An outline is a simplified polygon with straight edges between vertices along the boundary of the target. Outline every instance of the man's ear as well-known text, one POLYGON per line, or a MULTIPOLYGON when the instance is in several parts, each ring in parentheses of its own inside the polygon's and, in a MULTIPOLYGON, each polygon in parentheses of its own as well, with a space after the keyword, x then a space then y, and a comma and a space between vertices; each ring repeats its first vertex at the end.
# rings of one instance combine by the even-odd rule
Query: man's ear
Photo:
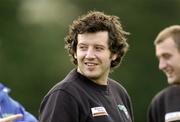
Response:
POLYGON ((74 58, 77 59, 77 56, 75 52, 74 54, 74 58))
POLYGON ((112 54, 111 58, 112 60, 112 61, 116 60, 117 56, 117 54, 112 54))

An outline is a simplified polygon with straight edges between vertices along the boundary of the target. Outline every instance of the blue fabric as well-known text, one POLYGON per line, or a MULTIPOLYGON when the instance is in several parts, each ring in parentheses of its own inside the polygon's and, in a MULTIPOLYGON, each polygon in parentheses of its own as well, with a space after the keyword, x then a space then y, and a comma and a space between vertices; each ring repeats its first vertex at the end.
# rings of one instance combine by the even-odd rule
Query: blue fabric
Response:
POLYGON ((0 82, 0 118, 2 118, 6 117, 10 115, 17 114, 19 113, 23 115, 23 118, 19 119, 13 122, 38 122, 36 118, 25 110, 23 106, 21 104, 14 100, 9 96, 8 95, 9 91, 10 93, 10 89, 6 87, 2 84, 0 82))

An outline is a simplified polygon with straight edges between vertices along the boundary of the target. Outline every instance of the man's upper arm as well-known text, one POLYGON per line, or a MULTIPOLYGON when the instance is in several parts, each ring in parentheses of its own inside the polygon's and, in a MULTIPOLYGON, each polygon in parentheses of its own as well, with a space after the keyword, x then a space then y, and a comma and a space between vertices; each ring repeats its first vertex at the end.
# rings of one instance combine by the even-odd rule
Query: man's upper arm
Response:
POLYGON ((68 93, 64 91, 59 90, 54 92, 47 97, 45 99, 42 103, 40 109, 40 118, 39 116, 40 122, 77 122, 79 121, 78 108, 79 110, 78 104, 74 97, 69 94, 68 93))

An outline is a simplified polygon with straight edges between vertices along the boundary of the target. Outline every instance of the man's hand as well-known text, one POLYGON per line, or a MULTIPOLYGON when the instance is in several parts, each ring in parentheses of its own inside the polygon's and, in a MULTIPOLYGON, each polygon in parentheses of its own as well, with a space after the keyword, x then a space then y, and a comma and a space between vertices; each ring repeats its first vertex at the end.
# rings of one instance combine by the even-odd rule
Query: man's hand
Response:
POLYGON ((14 114, 16 115, 12 115, 4 118, 0 118, 0 122, 12 122, 18 119, 23 117, 23 115, 21 114, 14 114))

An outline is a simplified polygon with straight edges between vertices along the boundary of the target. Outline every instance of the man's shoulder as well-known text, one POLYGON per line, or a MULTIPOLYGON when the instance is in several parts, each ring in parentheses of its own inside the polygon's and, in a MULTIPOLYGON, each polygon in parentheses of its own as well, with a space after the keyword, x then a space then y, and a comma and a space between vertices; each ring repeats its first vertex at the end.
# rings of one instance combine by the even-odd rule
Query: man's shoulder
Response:
POLYGON ((73 87, 76 83, 76 78, 77 80, 76 76, 77 78, 76 73, 76 71, 72 70, 64 79, 60 81, 56 84, 49 90, 48 94, 50 94, 59 90, 65 90, 65 91, 73 88, 73 87))
POLYGON ((158 99, 158 98, 162 99, 164 97, 170 96, 168 95, 171 94, 177 93, 175 94, 180 93, 180 85, 170 85, 166 87, 157 93, 154 97, 154 99, 158 99))
POLYGON ((153 104, 161 104, 163 102, 167 102, 167 100, 171 100, 169 101, 173 100, 169 98, 173 98, 171 97, 176 96, 180 95, 180 85, 170 85, 166 87, 161 90, 157 93, 156 94, 153 98, 151 102, 153 104))
POLYGON ((115 91, 120 94, 124 96, 129 96, 129 95, 126 89, 121 83, 120 81, 117 81, 109 78, 108 81, 109 79, 109 84, 113 91, 115 91))
POLYGON ((114 79, 109 78, 108 81, 109 81, 109 85, 115 88, 120 89, 124 91, 126 91, 125 87, 122 85, 120 81, 112 80, 114 79))
POLYGON ((45 98, 48 98, 50 95, 55 94, 59 94, 64 93, 74 96, 76 96, 79 91, 80 93, 82 89, 82 85, 80 76, 74 68, 72 71, 68 73, 64 79, 60 81, 51 88, 45 96, 45 98))

